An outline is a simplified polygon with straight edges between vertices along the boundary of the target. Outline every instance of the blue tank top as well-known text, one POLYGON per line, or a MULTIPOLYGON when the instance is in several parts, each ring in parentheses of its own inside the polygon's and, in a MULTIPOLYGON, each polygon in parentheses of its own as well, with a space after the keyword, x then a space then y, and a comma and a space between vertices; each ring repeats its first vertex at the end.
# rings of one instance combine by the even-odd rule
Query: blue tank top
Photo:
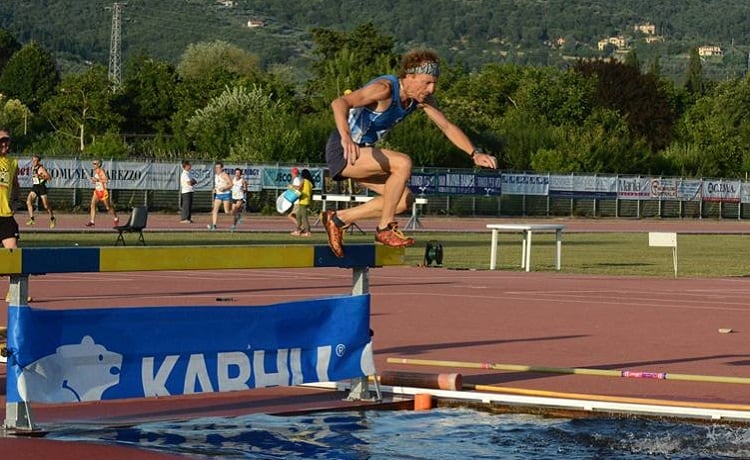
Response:
POLYGON ((357 107, 349 110, 348 122, 352 138, 354 142, 360 145, 373 145, 406 116, 414 111, 417 107, 416 101, 411 101, 408 107, 403 108, 400 99, 400 85, 397 77, 392 75, 385 75, 376 78, 367 83, 368 85, 377 80, 387 79, 391 84, 392 92, 391 104, 385 111, 379 112, 366 107, 357 107))

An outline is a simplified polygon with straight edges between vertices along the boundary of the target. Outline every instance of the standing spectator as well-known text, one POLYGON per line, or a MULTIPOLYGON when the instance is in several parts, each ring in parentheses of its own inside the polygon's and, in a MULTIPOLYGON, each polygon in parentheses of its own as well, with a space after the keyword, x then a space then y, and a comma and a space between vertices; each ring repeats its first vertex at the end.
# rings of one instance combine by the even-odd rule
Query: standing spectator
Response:
POLYGON ((118 225, 119 221, 116 211, 110 200, 110 195, 108 189, 108 183, 109 179, 106 171, 102 168, 102 164, 101 160, 93 160, 92 164, 93 168, 91 179, 94 186, 90 207, 90 221, 86 223, 86 227, 95 227, 95 217, 98 203, 101 202, 105 205, 107 212, 113 216, 114 225, 118 225))
POLYGON ((180 191, 181 223, 186 224, 192 223, 192 207, 194 192, 194 187, 197 182, 191 174, 192 164, 187 160, 182 160, 182 167, 183 169, 180 176, 180 191))
POLYGON ((26 223, 29 227, 35 225, 34 208, 34 202, 38 196, 41 200, 50 217, 49 228, 55 228, 56 222, 54 214, 48 199, 48 193, 46 184, 51 178, 50 174, 42 164, 39 155, 32 156, 32 189, 29 193, 26 201, 29 219, 26 223))
POLYGON ((234 230, 242 221, 242 212, 246 202, 247 182, 240 168, 236 168, 234 171, 234 175, 232 178, 232 200, 233 206, 232 210, 233 216, 233 223, 230 230, 234 230))
POLYGON ((306 237, 311 236, 308 209, 312 201, 313 183, 312 175, 308 169, 303 169, 301 173, 302 184, 300 189, 301 195, 297 201, 298 205, 296 217, 296 222, 297 228, 291 235, 306 237))
POLYGON ((16 249, 19 236, 19 230, 18 225, 14 218, 14 207, 13 203, 18 200, 19 189, 18 176, 18 164, 16 159, 8 156, 11 143, 11 137, 9 133, 6 129, 0 129, 0 241, 2 241, 2 247, 8 249, 16 249))
POLYGON ((212 222, 206 226, 211 231, 216 230, 219 210, 223 206, 225 214, 230 214, 232 210, 232 181, 228 174, 224 170, 224 166, 222 162, 217 162, 214 167, 214 198, 212 210, 212 222))

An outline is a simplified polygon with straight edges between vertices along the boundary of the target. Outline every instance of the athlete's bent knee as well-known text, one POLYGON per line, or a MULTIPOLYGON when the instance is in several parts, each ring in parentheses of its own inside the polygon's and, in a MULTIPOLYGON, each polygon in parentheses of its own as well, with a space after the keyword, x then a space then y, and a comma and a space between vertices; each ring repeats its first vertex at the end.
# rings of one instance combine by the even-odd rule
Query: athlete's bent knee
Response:
POLYGON ((407 177, 411 174, 412 166, 412 162, 411 158, 406 155, 402 154, 394 156, 389 159, 390 166, 390 170, 391 174, 396 174, 401 175, 407 177))

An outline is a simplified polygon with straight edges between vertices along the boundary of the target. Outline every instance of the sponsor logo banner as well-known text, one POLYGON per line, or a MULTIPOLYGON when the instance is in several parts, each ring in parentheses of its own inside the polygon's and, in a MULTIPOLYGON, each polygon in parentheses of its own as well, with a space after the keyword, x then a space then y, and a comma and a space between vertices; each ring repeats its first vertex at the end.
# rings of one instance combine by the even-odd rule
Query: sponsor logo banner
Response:
POLYGON ((475 189, 475 174, 471 173, 443 173, 438 175, 437 193, 448 194, 473 194, 475 189))
POLYGON ((503 173, 501 177, 502 189, 502 194, 517 195, 538 195, 545 196, 549 194, 550 179, 549 175, 523 174, 507 174, 503 173))
MULTIPOLYGON (((291 167, 287 167, 265 166, 262 170, 262 188, 267 189, 286 189, 292 182, 291 167)), ((313 178, 314 188, 316 190, 320 190, 323 184, 323 169, 319 168, 307 168, 310 172, 313 178)), ((304 168, 299 167, 300 171, 304 168)))
POLYGON ((702 190, 702 200, 708 202, 720 202, 739 203, 741 186, 740 181, 707 180, 704 180, 702 190))
POLYGON ((608 199, 617 197, 617 178, 613 177, 558 175, 549 175, 550 179, 549 192, 551 196, 564 198, 583 199, 608 199))
POLYGON ((414 172, 411 176, 408 185, 413 194, 417 195, 432 194, 437 194, 438 190, 438 173, 428 173, 414 172))
POLYGON ((651 190, 651 178, 631 177, 619 177, 617 181, 617 198, 625 200, 645 200, 650 198, 651 190))
POLYGON ((66 310, 59 311, 13 306, 9 307, 8 347, 12 354, 8 359, 7 402, 31 401, 55 403, 220 392, 355 378, 375 373, 369 329, 370 295, 316 299, 263 306, 233 307, 145 307, 66 310))

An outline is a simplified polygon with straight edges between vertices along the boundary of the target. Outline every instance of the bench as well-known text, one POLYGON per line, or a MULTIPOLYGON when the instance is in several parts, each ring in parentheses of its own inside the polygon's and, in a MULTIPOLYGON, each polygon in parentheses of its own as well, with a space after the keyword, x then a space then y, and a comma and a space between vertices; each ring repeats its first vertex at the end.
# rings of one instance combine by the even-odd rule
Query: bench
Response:
MULTIPOLYGON (((322 202, 322 209, 325 210, 328 202, 366 203, 376 197, 373 196, 340 194, 313 194, 313 201, 317 201, 322 202)), ((412 213, 404 229, 412 229, 421 228, 422 226, 418 216, 418 210, 417 205, 423 205, 428 203, 427 198, 421 197, 414 197, 412 205, 412 213)), ((313 224, 316 225, 319 223, 319 219, 313 224)))
POLYGON ((558 224, 487 224, 486 227, 492 230, 490 261, 490 270, 496 269, 497 257, 498 232, 502 231, 522 233, 522 247, 521 266, 526 272, 530 272, 531 260, 531 256, 532 236, 533 232, 548 231, 554 231, 556 238, 555 267, 559 271, 561 267, 562 232, 565 226, 558 224))

